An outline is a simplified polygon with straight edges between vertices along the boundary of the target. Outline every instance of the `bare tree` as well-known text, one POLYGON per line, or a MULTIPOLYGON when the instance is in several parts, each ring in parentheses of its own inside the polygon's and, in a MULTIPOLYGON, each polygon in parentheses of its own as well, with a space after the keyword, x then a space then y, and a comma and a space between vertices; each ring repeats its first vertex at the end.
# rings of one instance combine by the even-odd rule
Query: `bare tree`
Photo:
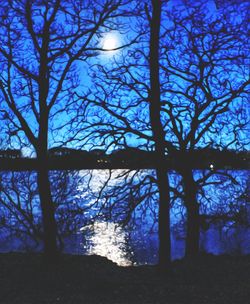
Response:
MULTIPOLYGON (((247 141, 245 140, 247 123, 245 102, 249 91, 249 71, 246 63, 248 59, 247 47, 248 43, 246 25, 245 2, 240 5, 241 17, 237 20, 233 19, 234 10, 231 6, 225 11, 213 11, 199 1, 194 4, 187 1, 186 7, 180 6, 176 11, 164 3, 159 42, 160 46, 157 51, 158 43, 154 21, 158 24, 151 13, 154 9, 159 10, 159 4, 152 3, 152 7, 145 6, 143 11, 147 18, 136 28, 144 34, 138 45, 114 60, 113 64, 96 66, 92 76, 96 79, 95 86, 92 92, 79 99, 84 101, 84 111, 80 106, 76 122, 77 126, 83 117, 86 123, 83 129, 85 134, 80 138, 84 144, 93 144, 98 142, 100 146, 106 146, 108 150, 134 145, 147 150, 157 150, 156 156, 161 173, 165 170, 162 165, 167 154, 172 159, 176 170, 180 172, 183 178, 183 191, 182 198, 186 206, 188 219, 186 255, 193 256, 199 253, 199 214, 200 208, 197 196, 199 186, 193 175, 194 164, 190 156, 198 149, 219 149, 232 148, 236 149, 246 147, 247 141), (87 121, 85 116, 93 116, 96 120, 87 121), (160 56, 156 57, 159 50, 160 56)), ((167 179, 162 185, 165 199, 169 201, 166 191, 169 190, 167 179)), ((168 210, 161 213, 166 217, 168 210)), ((165 226, 161 231, 168 233, 165 226)), ((168 221, 165 217, 164 222, 168 225, 168 221)), ((208 174, 212 174, 210 168, 208 174)))
MULTIPOLYGON (((187 233, 186 256, 195 256, 199 251, 199 204, 197 200, 198 185, 195 180, 192 172, 194 168, 189 156, 196 149, 210 148, 219 149, 230 148, 237 149, 247 144, 243 137, 247 138, 246 129, 248 122, 245 118, 247 109, 246 103, 249 92, 249 66, 245 65, 250 56, 246 50, 250 47, 246 29, 247 23, 245 10, 247 3, 240 4, 240 16, 238 20, 233 19, 234 13, 230 6, 224 11, 211 12, 203 3, 192 4, 188 2, 187 6, 183 10, 167 13, 169 24, 163 35, 162 61, 161 63, 163 83, 162 90, 164 100, 162 110, 166 114, 167 120, 165 126, 167 137, 179 150, 175 155, 179 167, 179 171, 183 177, 184 191, 184 202, 187 209, 187 233)), ((215 169, 213 163, 211 169, 215 169)))
POLYGON ((153 0, 150 5, 140 6, 140 10, 144 12, 143 17, 136 13, 136 17, 144 21, 136 23, 139 29, 134 32, 134 35, 140 34, 141 38, 136 46, 132 47, 128 50, 114 58, 113 63, 106 66, 100 65, 94 65, 93 77, 95 80, 95 88, 90 92, 84 96, 79 96, 79 101, 83 100, 84 107, 79 106, 77 118, 73 124, 79 126, 79 132, 84 135, 75 140, 81 139, 83 145, 95 145, 96 141, 101 146, 105 146, 108 152, 118 148, 131 148, 131 143, 136 142, 136 146, 145 150, 153 151, 155 162, 157 178, 157 186, 159 190, 159 264, 166 267, 170 262, 170 236, 169 203, 170 199, 169 194, 167 168, 161 164, 165 161, 165 136, 161 119, 161 113, 159 62, 159 41, 161 17, 161 0, 158 4, 153 0), (85 121, 85 125, 81 124, 81 120, 86 117, 93 117, 95 118, 85 121), (150 77, 145 76, 148 72, 150 77))
POLYGON ((57 255, 57 230, 55 216, 55 208, 52 197, 48 173, 47 151, 52 142, 54 135, 52 131, 55 126, 55 117, 60 114, 62 128, 70 117, 67 113, 69 107, 74 101, 74 91, 81 84, 77 75, 80 67, 76 62, 86 62, 88 58, 95 56, 100 49, 98 39, 103 33, 119 27, 115 21, 121 14, 119 8, 123 1, 65 1, 61 0, 47 1, 17 0, 15 1, 6 1, 2 6, 0 11, 1 17, 0 29, 1 41, 0 53, 1 71, 0 85, 1 93, 1 111, 8 122, 11 130, 10 135, 15 137, 14 141, 30 147, 35 151, 38 160, 37 181, 43 217, 44 251, 49 258, 57 255))

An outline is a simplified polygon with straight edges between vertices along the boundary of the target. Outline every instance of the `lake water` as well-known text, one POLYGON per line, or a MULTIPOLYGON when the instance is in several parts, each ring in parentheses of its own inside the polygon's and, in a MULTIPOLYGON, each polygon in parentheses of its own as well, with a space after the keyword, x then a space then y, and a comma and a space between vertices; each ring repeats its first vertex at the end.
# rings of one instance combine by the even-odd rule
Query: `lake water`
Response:
MULTIPOLYGON (((154 174, 145 170, 138 173, 121 170, 93 170, 91 177, 88 170, 75 173, 72 183, 72 173, 61 174, 54 180, 60 183, 64 182, 64 189, 59 193, 59 187, 56 183, 54 195, 58 200, 57 218, 64 241, 64 252, 76 254, 96 254, 104 256, 122 266, 148 264, 156 264, 158 259, 157 209, 157 193, 154 192, 155 188, 147 184, 147 175, 154 174), (152 197, 151 201, 146 200, 139 204, 135 201, 136 207, 131 215, 131 219, 126 226, 121 226, 117 222, 124 222, 124 209, 127 212, 132 199, 139 200, 144 193, 150 193, 152 197), (142 180, 144 183, 139 192, 131 189, 139 189, 142 180), (77 213, 79 206, 81 207, 81 214, 77 213), (133 187, 125 186, 130 183, 133 187), (105 190, 102 188, 105 183, 105 190)), ((201 231, 200 240, 200 251, 216 254, 250 254, 250 212, 246 213, 247 223, 239 224, 231 220, 211 224, 209 228, 201 231)), ((218 176, 210 180, 209 186, 203 185, 204 197, 200 199, 203 212, 207 209, 209 214, 213 214, 216 210, 224 213, 233 208, 244 208, 249 211, 247 200, 249 177, 249 172, 245 171, 229 172, 238 183, 233 183, 224 176, 220 176, 220 185, 218 185, 218 176)), ((23 209, 29 214, 33 214, 36 224, 41 226, 40 212, 37 202, 37 195, 32 176, 25 175, 15 174, 15 185, 10 185, 11 176, 5 175, 6 188, 1 197, 7 199, 7 194, 11 194, 13 201, 17 202, 18 195, 23 209), (31 205, 27 204, 28 194, 33 193, 31 205), (20 189, 20 193, 13 190, 20 189)), ((14 251, 41 250, 41 243, 35 246, 30 238, 21 233, 25 226, 20 224, 20 228, 10 234, 8 229, 4 228, 4 217, 8 218, 6 208, 2 206, 0 221, 0 252, 14 251)), ((185 233, 184 229, 185 215, 185 209, 180 199, 173 199, 171 213, 172 231, 171 235, 172 247, 172 259, 178 259, 183 257, 185 249, 185 233)), ((181 190, 180 178, 177 174, 171 173, 170 178, 171 186, 181 190)), ((13 227, 17 227, 17 218, 12 216, 8 219, 13 222, 13 227)), ((197 171, 194 178, 199 179, 203 173, 197 171)))
MULTIPOLYGON (((68 253, 81 254, 85 254, 89 255, 94 254, 100 255, 106 257, 121 266, 152 264, 156 264, 158 260, 158 236, 156 232, 150 234, 144 235, 138 232, 130 233, 120 227, 116 227, 115 223, 97 222, 90 228, 85 228, 73 239, 68 240, 65 250, 68 253), (72 252, 72 247, 76 250, 72 252)), ((217 255, 226 254, 239 255, 250 254, 250 229, 241 226, 228 230, 222 227, 213 227, 205 232, 201 232, 200 251, 210 253, 217 255)), ((180 259, 184 256, 185 248, 185 240, 177 237, 172 232, 171 236, 172 254, 172 260, 180 259)))

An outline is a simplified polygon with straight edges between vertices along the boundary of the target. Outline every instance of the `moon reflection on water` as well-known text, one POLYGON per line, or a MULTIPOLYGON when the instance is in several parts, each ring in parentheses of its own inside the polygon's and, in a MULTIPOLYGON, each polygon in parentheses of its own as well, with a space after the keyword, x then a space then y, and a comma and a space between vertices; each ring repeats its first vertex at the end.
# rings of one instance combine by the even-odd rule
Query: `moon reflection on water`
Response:
POLYGON ((116 224, 111 222, 103 222, 99 221, 91 225, 81 228, 80 230, 83 234, 83 241, 80 245, 85 253, 85 254, 90 255, 98 255, 103 256, 121 266, 129 266, 133 264, 129 258, 127 252, 126 236, 126 232, 120 227, 116 224))

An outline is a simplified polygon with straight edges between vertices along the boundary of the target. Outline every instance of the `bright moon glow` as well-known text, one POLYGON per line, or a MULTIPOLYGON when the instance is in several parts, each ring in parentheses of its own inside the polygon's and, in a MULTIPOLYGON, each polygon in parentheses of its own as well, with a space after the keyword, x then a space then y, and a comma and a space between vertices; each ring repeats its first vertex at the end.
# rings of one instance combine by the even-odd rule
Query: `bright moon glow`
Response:
POLYGON ((109 37, 104 38, 104 40, 103 49, 108 50, 112 50, 116 48, 117 48, 117 39, 114 37, 109 36, 109 37))

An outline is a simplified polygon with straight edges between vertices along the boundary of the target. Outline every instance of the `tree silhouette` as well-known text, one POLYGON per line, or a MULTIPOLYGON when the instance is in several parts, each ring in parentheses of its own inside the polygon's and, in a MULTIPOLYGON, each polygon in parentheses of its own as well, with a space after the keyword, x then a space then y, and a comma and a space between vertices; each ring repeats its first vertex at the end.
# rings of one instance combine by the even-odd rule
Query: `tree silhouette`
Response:
POLYGON ((52 198, 48 173, 47 155, 48 145, 52 143, 54 137, 53 130, 60 126, 55 124, 57 117, 61 117, 61 130, 71 116, 66 114, 74 100, 75 89, 79 86, 78 67, 76 61, 86 62, 90 58, 97 55, 97 51, 101 49, 97 37, 113 28, 119 28, 114 18, 119 17, 121 13, 118 9, 123 1, 65 1, 61 0, 51 1, 8 1, 2 5, 0 12, 1 16, 1 25, 0 29, 1 41, 0 53, 1 69, 0 87, 1 91, 1 111, 10 128, 9 136, 13 137, 12 141, 32 148, 35 152, 38 160, 37 181, 43 217, 44 249, 46 256, 52 257, 57 255, 57 227, 55 217, 55 209, 52 198))
POLYGON ((183 11, 172 12, 168 14, 170 25, 163 35, 165 39, 163 43, 161 68, 163 72, 162 76, 166 81, 162 88, 164 103, 162 110, 166 115, 168 122, 166 126, 167 137, 177 147, 178 151, 175 156, 179 165, 179 171, 183 177, 184 191, 184 202, 187 209, 187 233, 186 256, 195 256, 199 251, 199 205, 197 199, 197 185, 194 179, 192 171, 194 168, 189 156, 196 149, 209 147, 222 149, 230 147, 236 149, 245 143, 239 139, 239 133, 246 133, 247 122, 243 118, 246 112, 246 100, 249 93, 249 68, 246 63, 250 55, 245 51, 249 44, 246 29, 247 24, 246 20, 245 7, 246 3, 241 4, 241 16, 238 20, 234 20, 230 7, 225 11, 217 11, 214 15, 202 4, 188 4, 183 11), (241 117, 241 126, 239 129, 239 114, 241 117))
MULTIPOLYGON (((98 141, 101 146, 105 146, 110 150, 136 144, 140 148, 156 151, 156 142, 161 151, 155 154, 162 172, 165 154, 172 159, 176 170, 183 176, 183 193, 182 198, 187 209, 187 237, 186 256, 198 255, 199 249, 199 204, 197 198, 198 185, 193 175, 193 170, 197 164, 192 159, 207 149, 242 149, 248 142, 241 138, 247 138, 246 99, 249 92, 249 71, 246 63, 248 59, 247 47, 248 43, 247 37, 245 8, 248 3, 241 3, 239 20, 235 20, 231 6, 225 11, 216 11, 199 2, 193 4, 187 1, 187 7, 180 6, 176 11, 163 4, 162 29, 160 37, 159 58, 157 58, 157 40, 157 35, 152 33, 154 25, 151 13, 152 7, 146 6, 144 12, 148 19, 135 26, 144 34, 139 44, 107 66, 98 65, 94 68, 95 88, 91 93, 83 97, 85 109, 79 112, 78 119, 87 115, 95 117, 95 124, 91 119, 84 129, 83 142, 92 144, 98 141), (159 78, 157 74, 157 61, 159 65, 159 78)), ((164 197, 168 199, 168 181, 164 180, 164 197)), ((212 173, 208 162, 208 177, 212 173)), ((164 221, 168 226, 168 221, 165 217, 164 221)), ((166 215, 168 211, 160 213, 166 215)))
POLYGON ((165 267, 170 263, 170 204, 175 198, 182 199, 187 211, 187 234, 186 257, 198 255, 200 226, 203 215, 201 194, 202 188, 215 173, 225 177, 228 173, 217 171, 215 164, 209 163, 201 178, 196 179, 194 169, 207 154, 209 162, 215 155, 226 155, 223 151, 229 149, 245 150, 249 143, 247 139, 247 105, 249 90, 249 67, 247 13, 248 4, 244 1, 238 6, 239 12, 235 18, 235 3, 219 10, 201 2, 183 1, 182 5, 174 7, 165 1, 138 2, 138 10, 130 10, 134 3, 119 1, 62 1, 38 2, 29 0, 21 2, 16 0, 3 5, 0 10, 1 17, 0 32, 2 43, 0 47, 0 88, 1 116, 9 146, 35 152, 38 160, 37 181, 43 217, 43 228, 44 250, 48 257, 56 257, 60 240, 58 231, 69 231, 81 222, 77 214, 85 212, 81 205, 75 207, 63 199, 63 191, 67 178, 63 173, 58 181, 54 175, 56 189, 50 188, 53 174, 49 175, 49 159, 58 146, 82 147, 86 150, 105 149, 111 160, 118 163, 124 158, 133 160, 127 162, 129 169, 116 178, 124 178, 126 185, 119 184, 116 188, 109 190, 110 177, 104 184, 108 189, 105 193, 102 188, 93 205, 100 207, 100 215, 106 217, 115 216, 124 224, 129 221, 135 209, 144 202, 149 209, 158 201, 159 241, 159 264, 165 267), (110 50, 114 54, 95 65, 93 59, 101 50, 99 38, 110 31, 122 28, 121 19, 131 15, 131 25, 123 30, 131 29, 132 42, 129 49, 110 50), (169 170, 166 158, 182 177, 182 183, 175 188, 169 186, 169 170), (147 173, 133 170, 137 161, 156 169, 147 173), (117 206, 111 193, 123 203, 117 206), (88 91, 84 89, 85 84, 90 87, 88 91), (73 223, 71 228, 70 220, 75 217, 73 223), (87 61, 94 66, 87 66, 87 61))
MULTIPOLYGON (((139 35, 147 34, 147 46, 143 45, 142 41, 135 47, 133 47, 114 61, 114 64, 108 64, 106 67, 100 64, 94 67, 93 77, 95 80, 95 89, 88 94, 81 97, 84 102, 84 107, 79 106, 76 123, 83 117, 96 117, 89 120, 84 129, 80 124, 80 132, 84 132, 83 143, 93 144, 98 141, 101 146, 106 146, 107 150, 114 148, 125 148, 129 151, 129 143, 137 138, 137 146, 153 152, 157 165, 156 169, 157 179, 157 186, 159 190, 159 264, 163 266, 169 265, 171 244, 170 246, 169 195, 167 170, 162 164, 165 158, 165 149, 164 132, 161 120, 160 109, 161 105, 160 96, 159 69, 159 36, 161 17, 161 3, 156 3, 152 0, 152 17, 148 15, 148 20, 140 25, 139 35), (137 66, 142 67, 142 74, 149 72, 150 78, 139 77, 137 66), (144 61, 146 54, 149 56, 150 60, 144 61), (147 29, 148 24, 150 30, 147 29), (142 57, 139 53, 143 53, 142 57), (131 135, 132 139, 128 139, 131 135)), ((141 8, 144 12, 143 18, 146 17, 150 9, 146 6, 141 8)))

